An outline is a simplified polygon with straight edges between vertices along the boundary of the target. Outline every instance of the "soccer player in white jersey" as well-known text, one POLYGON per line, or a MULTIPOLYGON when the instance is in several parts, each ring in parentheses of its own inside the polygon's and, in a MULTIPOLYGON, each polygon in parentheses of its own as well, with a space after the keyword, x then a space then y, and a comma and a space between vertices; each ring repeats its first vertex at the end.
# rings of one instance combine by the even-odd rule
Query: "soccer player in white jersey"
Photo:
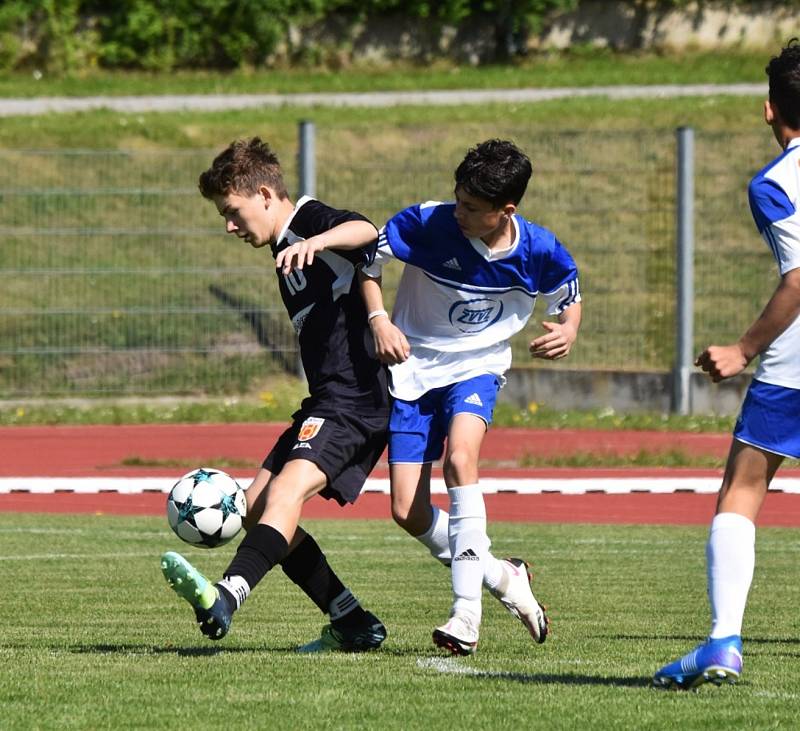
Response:
POLYGON ((755 224, 776 260, 781 280, 761 314, 735 344, 708 346, 695 361, 716 382, 740 374, 755 357, 761 356, 733 432, 733 439, 706 548, 708 592, 712 614, 711 631, 706 641, 686 655, 660 669, 652 679, 656 687, 688 689, 706 682, 736 682, 742 671, 741 627, 755 562, 755 524, 771 480, 785 457, 800 458, 800 210, 800 46, 794 38, 768 65, 769 97, 764 106, 764 117, 784 152, 754 176, 749 185, 749 201, 755 224))
POLYGON ((484 501, 478 481, 479 452, 511 357, 509 338, 524 327, 539 296, 556 321, 543 321, 544 334, 529 343, 532 356, 552 360, 567 356, 576 338, 581 314, 577 269, 571 256, 551 232, 522 218, 516 211, 531 176, 531 162, 513 143, 491 139, 470 150, 455 172, 455 203, 428 202, 407 208, 390 219, 382 231, 374 264, 364 269, 362 287, 379 358, 390 364, 393 405, 389 428, 389 458, 393 517, 398 524, 427 547, 435 558, 451 567, 454 602, 449 620, 433 631, 434 644, 462 656, 474 652, 480 631, 482 586, 486 586, 526 627, 535 641, 544 642, 548 629, 546 614, 532 594, 527 564, 520 559, 497 560, 490 552, 484 501), (393 257, 405 263, 391 320, 384 309, 380 283, 381 265, 393 257), (450 503, 449 513, 430 504, 431 464, 444 454, 443 472, 450 503))

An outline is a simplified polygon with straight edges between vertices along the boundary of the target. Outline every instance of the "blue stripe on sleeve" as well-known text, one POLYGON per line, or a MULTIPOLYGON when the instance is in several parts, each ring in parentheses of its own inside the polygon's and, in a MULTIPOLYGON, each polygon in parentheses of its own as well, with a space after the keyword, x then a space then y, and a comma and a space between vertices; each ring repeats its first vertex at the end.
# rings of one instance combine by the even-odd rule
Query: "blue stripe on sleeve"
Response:
POLYGON ((539 286, 539 290, 544 293, 553 292, 566 283, 577 278, 577 267, 570 253, 556 238, 548 261, 543 263, 539 286))
POLYGON ((758 175, 751 182, 748 189, 748 194, 751 211, 758 230, 763 233, 771 223, 788 218, 795 213, 795 207, 789 199, 785 191, 774 181, 758 175))

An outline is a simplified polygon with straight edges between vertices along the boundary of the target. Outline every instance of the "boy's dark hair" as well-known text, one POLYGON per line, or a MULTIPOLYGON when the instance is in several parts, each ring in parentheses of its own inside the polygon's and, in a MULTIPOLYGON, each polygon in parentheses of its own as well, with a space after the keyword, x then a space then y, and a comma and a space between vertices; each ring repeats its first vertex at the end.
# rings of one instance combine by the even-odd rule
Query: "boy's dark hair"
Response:
POLYGON ((778 56, 772 58, 765 69, 769 79, 769 99, 777 108, 784 123, 793 129, 800 129, 800 46, 797 38, 792 38, 778 56))
POLYGON ((233 193, 244 196, 251 196, 258 192, 260 186, 265 185, 274 190, 280 199, 286 199, 288 195, 277 156, 273 153, 268 144, 263 142, 259 137, 249 139, 237 140, 233 142, 213 160, 212 166, 199 176, 199 188, 204 198, 211 199, 215 196, 223 196, 233 193))
POLYGON ((489 201, 495 208, 499 208, 512 201, 517 206, 523 196, 532 173, 532 167, 529 158, 511 142, 497 139, 490 139, 469 150, 464 159, 455 171, 456 188, 460 189, 470 195, 489 201))

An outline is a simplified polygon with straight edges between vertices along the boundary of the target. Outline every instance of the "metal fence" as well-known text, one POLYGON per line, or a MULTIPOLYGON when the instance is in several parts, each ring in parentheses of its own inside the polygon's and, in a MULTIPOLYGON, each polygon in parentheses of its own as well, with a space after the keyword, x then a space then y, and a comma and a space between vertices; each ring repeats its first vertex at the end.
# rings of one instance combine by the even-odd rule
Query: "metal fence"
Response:
MULTIPOLYGON (((253 390, 267 373, 297 369, 296 342, 279 299, 269 250, 256 251, 225 233, 214 207, 199 196, 195 182, 217 151, 129 152, 2 150, 0 154, 0 399, 50 395, 237 393, 253 390)), ((581 273, 585 317, 578 345, 570 357, 570 366, 584 369, 671 370, 676 360, 676 137, 673 130, 544 133, 497 125, 490 130, 462 123, 456 127, 397 126, 372 135, 365 128, 318 128, 311 166, 283 155, 289 183, 305 170, 305 186, 315 184, 317 196, 330 204, 360 210, 379 223, 413 201, 452 198, 453 170, 469 146, 489 136, 512 138, 533 159, 534 175, 520 213, 552 229, 576 257, 581 273)), ((696 133, 694 149, 694 347, 736 338, 757 313, 775 285, 775 268, 768 251, 758 240, 747 206, 746 182, 777 150, 767 134, 727 135, 696 133)), ((541 312, 514 342, 515 365, 537 367, 527 356, 527 341, 540 330, 541 312)), ((389 295, 399 273, 390 269, 385 276, 389 295)))

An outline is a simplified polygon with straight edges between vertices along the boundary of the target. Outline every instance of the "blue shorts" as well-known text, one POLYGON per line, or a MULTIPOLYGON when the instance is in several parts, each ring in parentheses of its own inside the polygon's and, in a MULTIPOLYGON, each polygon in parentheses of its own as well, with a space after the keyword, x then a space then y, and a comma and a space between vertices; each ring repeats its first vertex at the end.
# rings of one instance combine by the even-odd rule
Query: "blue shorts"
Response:
POLYGON ((432 462, 441 458, 452 417, 459 413, 471 413, 484 420, 488 426, 491 422, 500 381, 495 375, 485 374, 467 380, 430 390, 415 401, 394 400, 389 425, 389 463, 407 463, 418 464, 432 462))
POLYGON ((734 438, 742 442, 776 454, 796 459, 800 458, 800 389, 788 388, 753 380, 748 390, 733 432, 734 438))

